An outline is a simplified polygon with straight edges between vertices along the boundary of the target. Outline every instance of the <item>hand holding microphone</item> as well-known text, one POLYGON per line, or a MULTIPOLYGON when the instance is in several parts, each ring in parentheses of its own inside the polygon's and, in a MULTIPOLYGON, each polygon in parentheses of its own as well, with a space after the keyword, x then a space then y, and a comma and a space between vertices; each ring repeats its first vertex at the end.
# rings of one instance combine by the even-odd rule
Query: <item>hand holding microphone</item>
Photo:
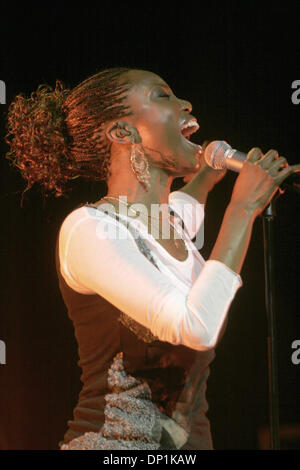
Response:
POLYGON ((277 150, 269 150, 264 156, 260 149, 256 148, 251 149, 247 155, 233 149, 225 141, 214 141, 207 146, 204 153, 204 158, 206 162, 210 167, 218 170, 226 168, 240 173, 236 181, 232 194, 231 203, 252 212, 256 216, 262 212, 282 183, 291 175, 300 172, 300 164, 291 166, 290 167, 285 157, 279 157, 277 150))

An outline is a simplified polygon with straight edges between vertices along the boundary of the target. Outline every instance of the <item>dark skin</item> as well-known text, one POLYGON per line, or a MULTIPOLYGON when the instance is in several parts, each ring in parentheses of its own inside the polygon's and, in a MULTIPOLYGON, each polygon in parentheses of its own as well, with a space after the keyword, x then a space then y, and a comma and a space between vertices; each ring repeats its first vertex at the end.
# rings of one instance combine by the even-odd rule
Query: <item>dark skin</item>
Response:
MULTIPOLYGON (((157 75, 147 71, 133 70, 126 74, 132 86, 127 95, 126 102, 132 109, 133 115, 106 124, 106 136, 111 142, 111 162, 110 169, 111 175, 107 182, 108 186, 107 197, 127 196, 127 204, 142 203, 151 215, 151 204, 167 204, 172 182, 177 177, 184 177, 186 185, 179 189, 194 197, 201 203, 205 203, 208 194, 218 181, 223 178, 225 171, 217 171, 210 168, 205 164, 201 147, 189 141, 181 134, 181 124, 191 118, 192 106, 188 101, 177 98, 165 81, 157 75), (132 171, 130 159, 131 146, 133 142, 143 144, 149 164, 151 190, 146 190, 132 171)), ((300 165, 289 166, 285 158, 279 156, 276 150, 271 150, 263 155, 260 149, 254 148, 248 153, 247 160, 236 180, 230 203, 226 210, 221 228, 210 258, 221 261, 234 271, 240 273, 249 243, 255 218, 262 212, 286 177, 296 169, 300 169, 300 165)), ((158 242, 173 256, 181 261, 188 257, 184 243, 176 248, 173 237, 174 233, 171 229, 169 238, 156 237, 158 242)), ((170 226, 168 217, 166 213, 161 216, 162 229, 170 226)), ((144 223, 150 228, 150 219, 142 215, 144 223)), ((111 200, 111 204, 118 210, 118 202, 111 200)), ((100 200, 95 205, 105 202, 100 200)))

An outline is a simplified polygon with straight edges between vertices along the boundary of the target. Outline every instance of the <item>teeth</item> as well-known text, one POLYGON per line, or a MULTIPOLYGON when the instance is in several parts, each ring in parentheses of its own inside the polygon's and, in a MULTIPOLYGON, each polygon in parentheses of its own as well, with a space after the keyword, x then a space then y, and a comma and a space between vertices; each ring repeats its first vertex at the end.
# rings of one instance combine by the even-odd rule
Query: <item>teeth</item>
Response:
POLYGON ((191 127, 195 127, 199 128, 199 126, 197 122, 198 121, 192 120, 182 126, 181 129, 181 130, 191 127))

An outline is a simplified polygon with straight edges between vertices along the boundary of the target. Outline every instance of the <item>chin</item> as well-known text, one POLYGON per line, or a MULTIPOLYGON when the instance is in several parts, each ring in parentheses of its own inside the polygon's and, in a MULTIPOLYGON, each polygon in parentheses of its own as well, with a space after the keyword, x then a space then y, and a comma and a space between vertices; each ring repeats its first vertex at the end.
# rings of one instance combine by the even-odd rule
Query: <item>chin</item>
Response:
POLYGON ((182 160, 178 162, 179 164, 175 171, 171 172, 174 177, 184 177, 191 174, 195 173, 195 174, 199 171, 200 167, 200 164, 198 158, 193 157, 189 159, 190 161, 188 162, 186 157, 182 160))
POLYGON ((174 177, 183 177, 191 173, 195 173, 199 170, 200 166, 200 161, 199 150, 201 149, 201 145, 195 144, 184 138, 181 138, 177 145, 172 148, 168 147, 161 152, 164 156, 164 163, 163 167, 168 171, 168 173, 174 177))
POLYGON ((199 148, 202 148, 194 143, 187 148, 187 146, 185 146, 185 151, 183 155, 183 158, 186 164, 187 171, 193 172, 191 171, 197 171, 198 168, 199 170, 200 165, 200 161, 199 148))

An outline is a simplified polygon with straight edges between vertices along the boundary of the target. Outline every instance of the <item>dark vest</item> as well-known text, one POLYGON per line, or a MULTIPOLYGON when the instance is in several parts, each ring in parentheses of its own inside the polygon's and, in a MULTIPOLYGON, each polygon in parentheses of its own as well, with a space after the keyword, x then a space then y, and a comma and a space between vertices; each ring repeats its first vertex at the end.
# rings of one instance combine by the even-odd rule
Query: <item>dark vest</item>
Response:
MULTIPOLYGON (((127 372, 131 375, 146 380, 151 389, 152 401, 163 413, 174 419, 189 432, 189 439, 183 449, 208 449, 212 447, 209 423, 205 415, 208 407, 205 395, 210 362, 215 358, 215 351, 197 351, 181 345, 173 345, 154 338, 143 339, 143 332, 150 331, 140 325, 141 329, 130 328, 122 319, 125 315, 100 295, 87 295, 78 293, 68 286, 61 275, 58 253, 58 235, 56 245, 56 266, 60 290, 69 316, 73 323, 75 335, 78 345, 79 360, 78 365, 82 370, 81 381, 83 385, 73 415, 73 419, 68 421, 68 427, 63 440, 58 444, 66 443, 86 432, 99 432, 104 422, 105 395, 110 393, 107 382, 107 372, 115 355, 122 351, 127 372)), ((136 236, 135 240, 141 252, 157 267, 149 249, 141 237, 136 236)), ((124 222, 116 216, 120 222, 124 222)))

